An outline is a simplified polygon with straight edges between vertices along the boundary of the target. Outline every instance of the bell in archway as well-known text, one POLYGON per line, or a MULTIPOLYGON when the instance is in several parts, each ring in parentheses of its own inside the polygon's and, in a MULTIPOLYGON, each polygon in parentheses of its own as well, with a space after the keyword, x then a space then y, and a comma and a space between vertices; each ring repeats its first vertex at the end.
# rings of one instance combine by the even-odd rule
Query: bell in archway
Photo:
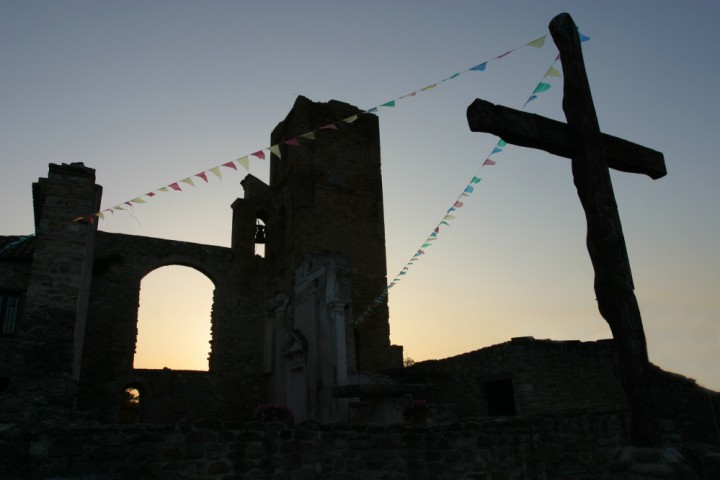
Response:
POLYGON ((259 224, 260 223, 256 224, 255 240, 255 244, 265 244, 266 242, 265 229, 265 225, 259 224))

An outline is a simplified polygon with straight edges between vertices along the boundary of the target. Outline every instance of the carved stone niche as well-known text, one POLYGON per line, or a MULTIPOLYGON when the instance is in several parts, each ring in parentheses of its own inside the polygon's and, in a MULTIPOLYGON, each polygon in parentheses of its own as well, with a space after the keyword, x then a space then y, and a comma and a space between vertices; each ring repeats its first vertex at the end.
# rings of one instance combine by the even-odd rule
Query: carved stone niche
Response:
POLYGON ((298 329, 292 329, 288 334, 285 341, 282 346, 281 353, 289 370, 296 370, 305 367, 307 359, 308 346, 308 342, 304 335, 298 329))

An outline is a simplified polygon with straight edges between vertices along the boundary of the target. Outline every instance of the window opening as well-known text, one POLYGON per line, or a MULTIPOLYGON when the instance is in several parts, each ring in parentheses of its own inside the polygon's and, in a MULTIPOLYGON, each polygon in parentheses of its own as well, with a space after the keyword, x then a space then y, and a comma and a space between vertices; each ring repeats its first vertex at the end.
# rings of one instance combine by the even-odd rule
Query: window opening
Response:
POLYGON ((137 319, 137 337, 133 368, 152 369, 198 370, 207 371, 211 336, 211 317, 214 285, 206 276, 194 269, 182 266, 174 265, 159 268, 146 275, 141 281, 140 298, 137 319))
POLYGON ((501 379, 503 380, 489 381, 483 383, 486 397, 488 413, 489 416, 516 416, 514 396, 514 391, 511 379, 501 379))
POLYGON ((0 330, 0 334, 3 336, 12 336, 16 333, 20 312, 20 294, 11 292, 0 292, 0 319, 2 322, 2 330, 0 330))
POLYGON ((139 388, 133 386, 129 386, 124 389, 122 393, 119 417, 119 422, 125 424, 139 423, 140 418, 141 396, 139 388))
POLYGON ((255 242, 255 254, 264 258, 265 257, 266 235, 266 225, 260 218, 256 219, 255 242))

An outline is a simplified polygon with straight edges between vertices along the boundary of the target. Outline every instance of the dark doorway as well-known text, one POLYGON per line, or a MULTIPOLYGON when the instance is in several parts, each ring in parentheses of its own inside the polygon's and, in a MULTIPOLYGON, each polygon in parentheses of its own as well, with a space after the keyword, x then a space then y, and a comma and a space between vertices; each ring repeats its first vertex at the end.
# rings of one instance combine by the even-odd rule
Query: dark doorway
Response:
POLYGON ((488 412, 489 416, 516 416, 513 385, 511 379, 504 379, 492 381, 483 382, 487 404, 488 412))

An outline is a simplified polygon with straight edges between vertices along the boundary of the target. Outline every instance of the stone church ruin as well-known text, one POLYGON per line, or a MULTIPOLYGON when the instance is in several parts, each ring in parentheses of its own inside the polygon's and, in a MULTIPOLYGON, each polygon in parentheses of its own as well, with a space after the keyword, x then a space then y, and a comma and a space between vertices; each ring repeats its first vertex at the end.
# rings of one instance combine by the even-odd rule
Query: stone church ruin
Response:
MULTIPOLYGON (((629 407, 621 386, 613 340, 555 342, 524 337, 443 360, 424 361, 403 369, 403 347, 390 344, 388 311, 384 305, 357 326, 354 319, 387 287, 386 259, 378 117, 341 102, 316 103, 299 96, 287 117, 271 133, 272 144, 281 144, 282 159, 271 155, 269 186, 250 174, 241 181, 245 195, 232 203, 232 236, 230 248, 104 232, 93 222, 70 223, 72 218, 99 210, 103 188, 95 183, 95 170, 81 164, 50 165, 48 175, 32 185, 35 220, 35 237, 0 236, 0 446, 0 478, 584 478, 610 465, 629 440, 629 407), (167 265, 191 266, 214 283, 209 371, 134 369, 140 282, 151 271, 167 265), (254 408, 268 402, 290 406, 298 427, 264 426, 252 421, 254 408), (411 398, 429 400, 429 426, 403 425, 402 406, 411 398), (291 147, 280 142, 353 114, 358 120, 336 131, 318 131, 316 140, 291 147), (257 242, 265 246, 265 256, 255 255, 257 242)), ((689 379, 652 367, 650 377, 663 435, 668 442, 719 445, 720 396, 689 379)), ((652 464, 678 471, 690 461, 662 458, 652 464)), ((622 467, 628 471, 644 459, 630 455, 622 467)))

